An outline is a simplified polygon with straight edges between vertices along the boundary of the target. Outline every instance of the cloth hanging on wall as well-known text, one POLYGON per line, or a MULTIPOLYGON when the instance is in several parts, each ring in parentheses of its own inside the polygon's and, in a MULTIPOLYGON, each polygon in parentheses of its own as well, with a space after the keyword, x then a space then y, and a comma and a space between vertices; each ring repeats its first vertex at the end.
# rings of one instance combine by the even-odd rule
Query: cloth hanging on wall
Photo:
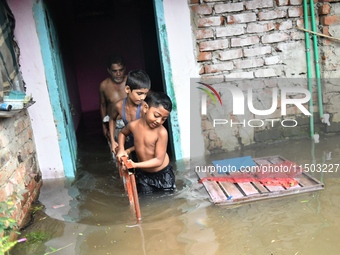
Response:
POLYGON ((2 100, 3 93, 9 92, 12 88, 14 79, 18 76, 18 69, 17 55, 15 51, 14 31, 15 23, 14 17, 5 0, 0 0, 0 84, 0 100, 2 100))

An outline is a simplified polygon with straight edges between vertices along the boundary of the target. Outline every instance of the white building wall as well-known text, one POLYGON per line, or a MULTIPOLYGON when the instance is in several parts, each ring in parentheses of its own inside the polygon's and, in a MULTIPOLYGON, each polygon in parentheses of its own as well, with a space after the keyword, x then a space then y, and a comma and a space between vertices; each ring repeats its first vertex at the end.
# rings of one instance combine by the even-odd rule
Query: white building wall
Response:
POLYGON ((53 115, 47 87, 43 62, 32 9, 34 0, 7 0, 8 4, 14 15, 16 21, 15 30, 15 37, 18 43, 20 50, 20 67, 24 81, 26 84, 26 94, 31 95, 36 103, 28 108, 33 130, 39 164, 43 179, 58 178, 64 177, 64 171, 60 153, 56 127, 54 123, 53 115))
POLYGON ((191 102, 190 97, 190 78, 199 78, 199 69, 196 63, 194 53, 194 41, 190 21, 191 21, 190 12, 187 0, 164 0, 164 15, 168 37, 168 43, 170 55, 170 60, 173 78, 174 89, 177 103, 178 117, 181 138, 182 154, 183 158, 187 158, 204 155, 204 148, 203 137, 201 133, 201 121, 199 117, 199 111, 197 110, 197 116, 190 116, 190 106, 199 109, 198 102, 191 102), (191 146, 196 150, 190 150, 190 135, 195 138, 195 146, 191 146))

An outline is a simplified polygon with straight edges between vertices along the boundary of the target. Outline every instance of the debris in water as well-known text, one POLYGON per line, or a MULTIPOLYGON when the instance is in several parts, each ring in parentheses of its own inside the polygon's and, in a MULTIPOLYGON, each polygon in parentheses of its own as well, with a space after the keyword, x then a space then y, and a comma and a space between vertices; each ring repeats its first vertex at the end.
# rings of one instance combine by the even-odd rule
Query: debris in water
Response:
POLYGON ((60 204, 58 205, 54 205, 53 208, 55 209, 66 206, 64 204, 60 204))

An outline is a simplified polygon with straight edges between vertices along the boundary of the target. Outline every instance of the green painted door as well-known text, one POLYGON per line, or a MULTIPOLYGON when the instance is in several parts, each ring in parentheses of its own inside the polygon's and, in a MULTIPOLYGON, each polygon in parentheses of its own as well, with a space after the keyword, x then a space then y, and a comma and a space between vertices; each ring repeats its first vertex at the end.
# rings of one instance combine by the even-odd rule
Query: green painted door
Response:
POLYGON ((67 177, 74 177, 76 170, 77 144, 73 121, 71 113, 71 106, 69 98, 66 80, 64 71, 62 55, 61 55, 57 33, 47 7, 42 1, 36 1, 33 7, 36 24, 41 48, 50 100, 52 105, 54 117, 58 134, 60 151, 63 163, 65 175, 67 177))

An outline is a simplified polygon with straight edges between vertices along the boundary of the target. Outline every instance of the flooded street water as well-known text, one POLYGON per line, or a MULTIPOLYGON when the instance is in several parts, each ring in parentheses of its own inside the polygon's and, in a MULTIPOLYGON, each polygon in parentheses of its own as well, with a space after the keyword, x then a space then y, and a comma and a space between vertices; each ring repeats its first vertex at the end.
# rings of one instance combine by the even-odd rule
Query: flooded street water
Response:
POLYGON ((33 231, 41 230, 49 234, 48 240, 30 245, 18 244, 11 254, 52 254, 78 255, 131 254, 135 255, 156 254, 278 254, 339 254, 340 246, 338 239, 340 232, 340 189, 339 168, 337 173, 316 173, 312 175, 325 183, 325 190, 231 206, 219 206, 212 203, 203 185, 198 182, 192 166, 208 164, 212 160, 244 156, 260 157, 274 155, 279 155, 298 164, 310 164, 315 163, 340 164, 340 136, 321 136, 320 143, 314 144, 310 139, 294 140, 259 148, 211 156, 204 159, 193 159, 189 162, 175 161, 177 191, 173 194, 163 195, 140 196, 142 223, 137 223, 133 213, 130 209, 128 199, 106 142, 98 132, 87 135, 79 144, 78 176, 73 180, 44 181, 39 200, 44 209, 36 213, 34 223, 22 232, 23 236, 33 231))

